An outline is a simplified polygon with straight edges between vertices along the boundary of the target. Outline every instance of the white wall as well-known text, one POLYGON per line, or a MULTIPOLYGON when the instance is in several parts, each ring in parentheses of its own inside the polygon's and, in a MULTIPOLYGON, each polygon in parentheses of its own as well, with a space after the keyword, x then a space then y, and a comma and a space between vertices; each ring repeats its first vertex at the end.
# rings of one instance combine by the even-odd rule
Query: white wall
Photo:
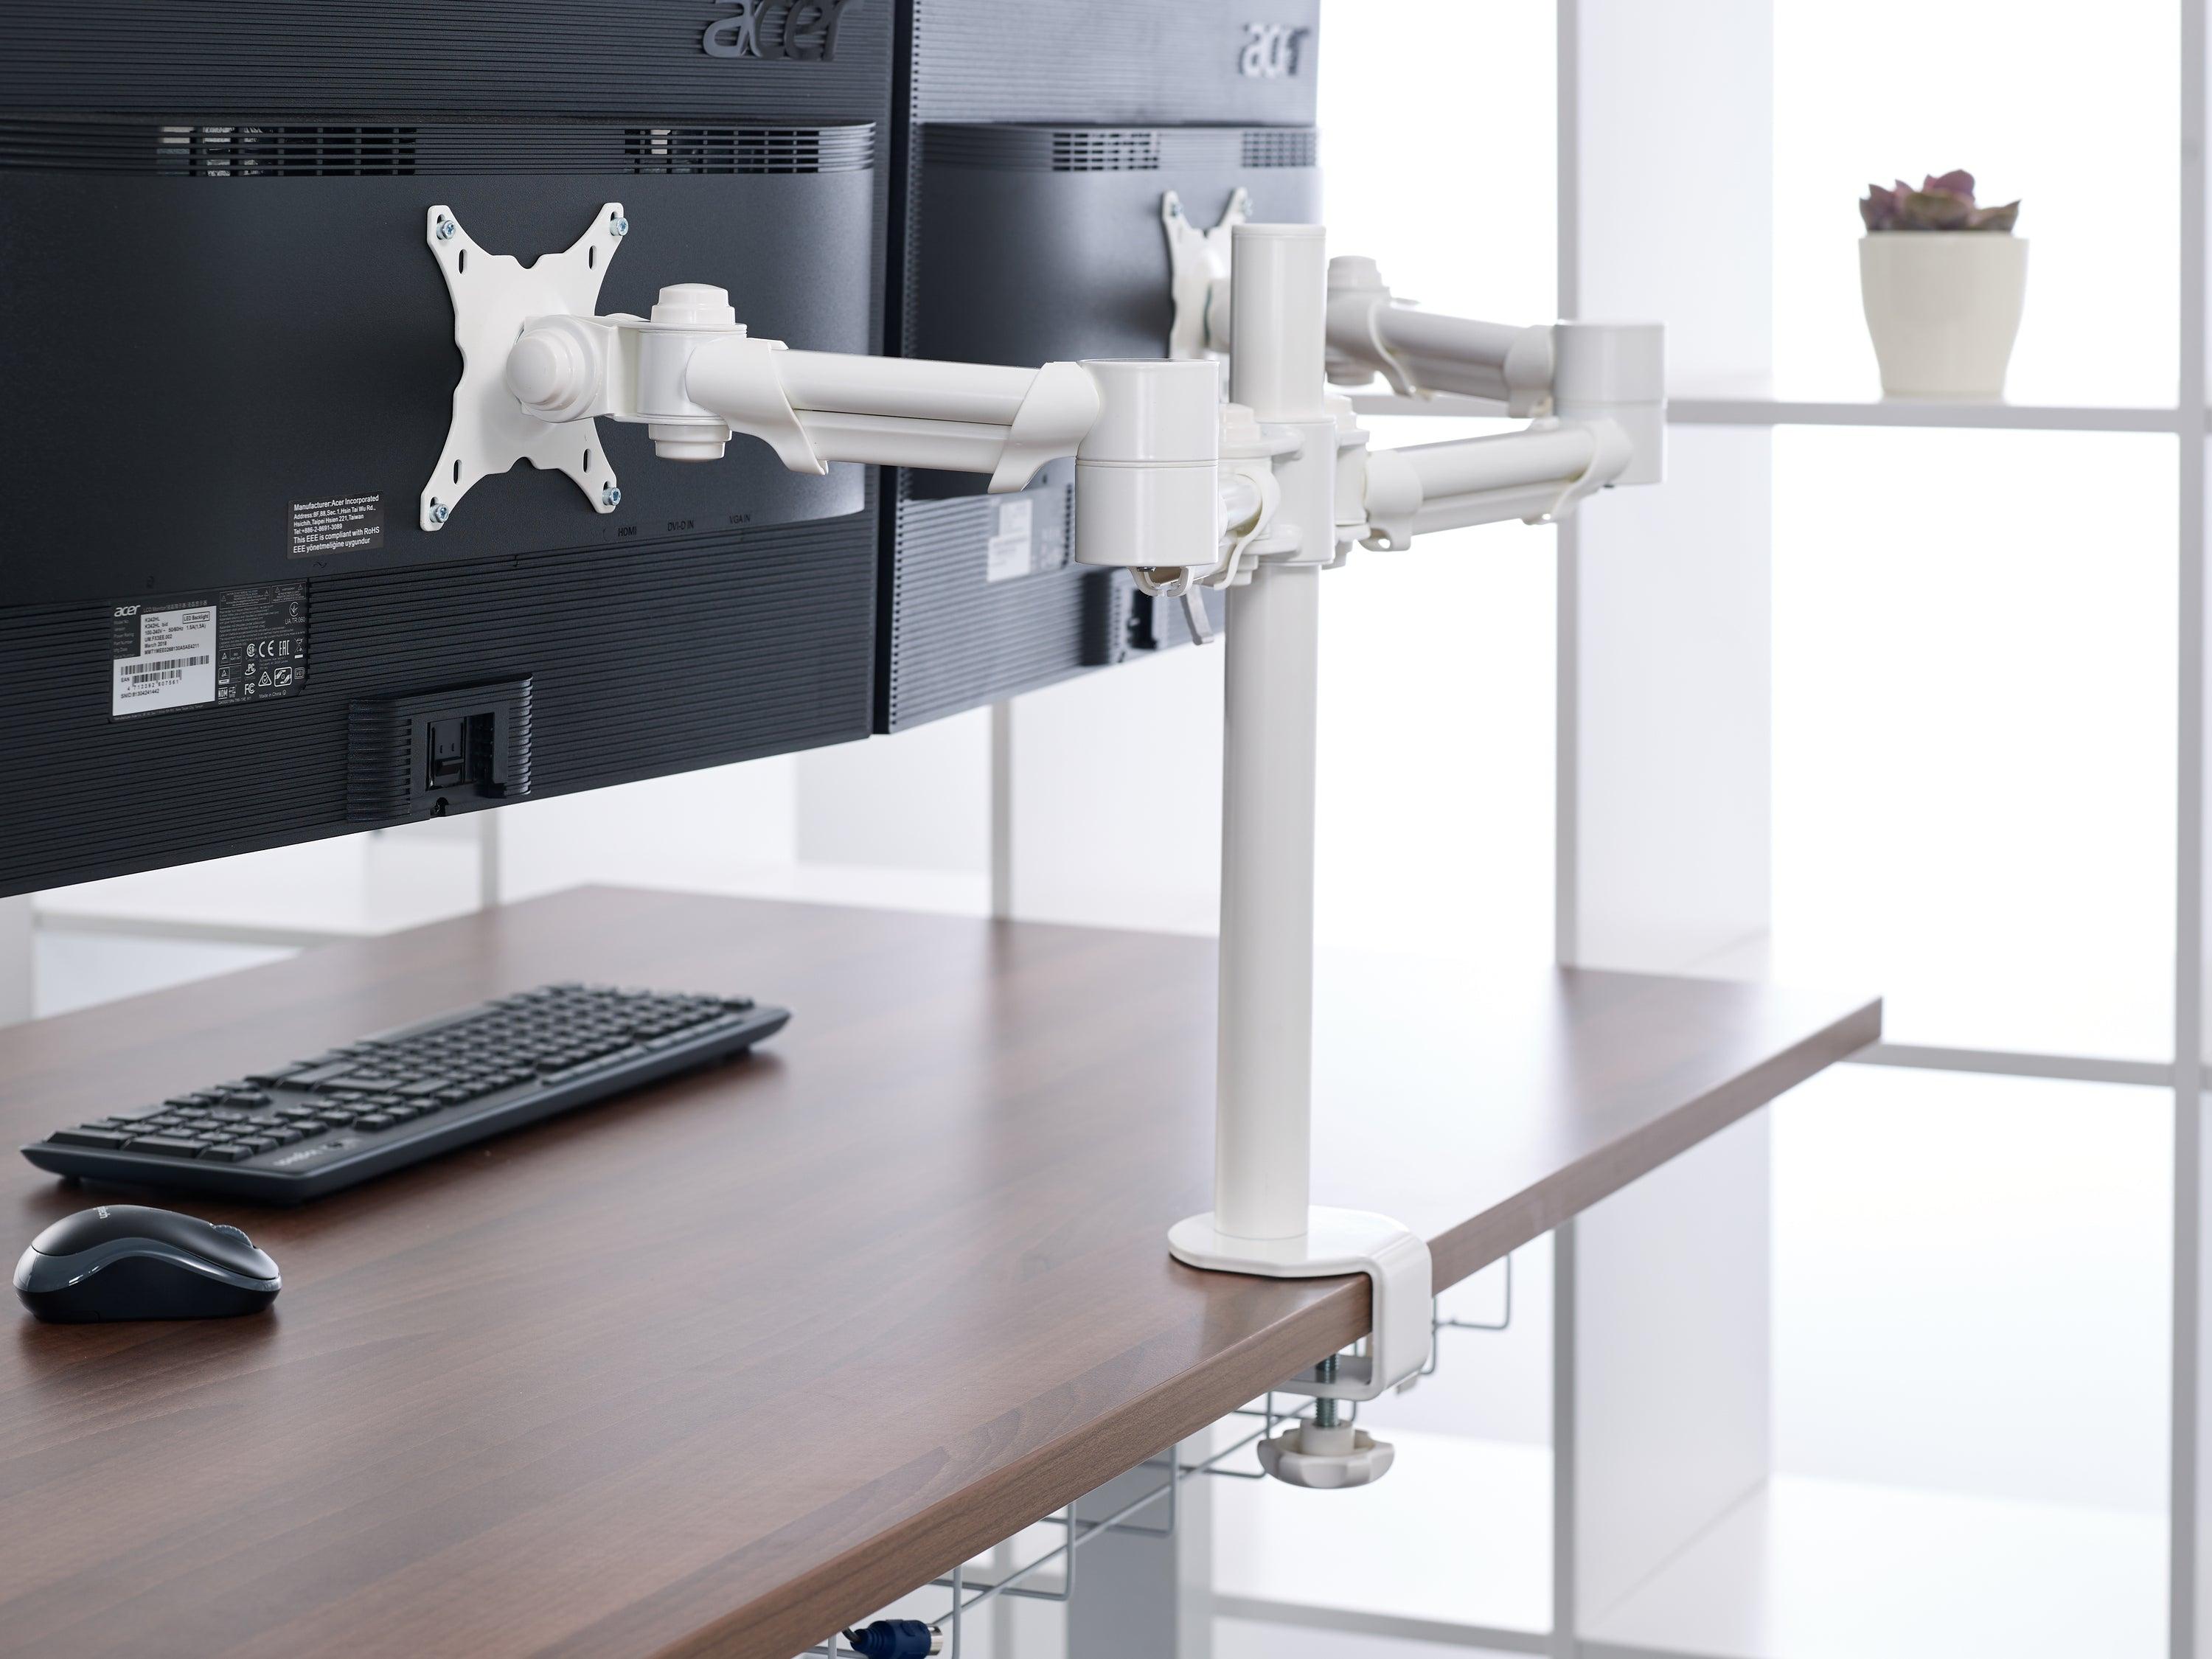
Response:
POLYGON ((1186 647, 1061 684, 1018 700, 1013 708, 1013 910, 1026 919, 1189 933, 1212 933, 1216 927, 1218 895, 1221 666, 1219 649, 1186 647))
POLYGON ((796 858, 806 863, 896 866, 982 875, 989 866, 989 711, 978 709, 885 738, 805 753, 795 757, 796 858))
POLYGON ((1776 1453, 1779 1469, 1853 1480, 2162 1512, 2166 1500, 2168 1374, 2163 1335, 2170 1292, 2171 1096, 2166 1090, 1844 1066, 1802 1087, 1774 1108, 1776 1453))
POLYGON ((741 890, 747 872, 791 864, 797 850, 797 764, 789 757, 777 757, 606 789, 513 805, 498 811, 504 896, 511 900, 592 881, 714 891, 741 890))

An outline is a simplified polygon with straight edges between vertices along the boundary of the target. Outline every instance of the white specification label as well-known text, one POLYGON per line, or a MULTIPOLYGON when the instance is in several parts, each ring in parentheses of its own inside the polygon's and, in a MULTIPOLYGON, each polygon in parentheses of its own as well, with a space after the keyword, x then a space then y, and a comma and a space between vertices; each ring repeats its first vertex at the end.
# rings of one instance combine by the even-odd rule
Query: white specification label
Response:
POLYGON ((1029 574, 1034 568, 1032 536, 1033 501, 1025 496, 998 504, 995 533, 987 542, 987 582, 994 583, 1029 574))
POLYGON ((142 613, 138 617, 138 654, 114 658, 111 714, 116 716, 211 703, 216 700, 216 607, 209 605, 142 613))

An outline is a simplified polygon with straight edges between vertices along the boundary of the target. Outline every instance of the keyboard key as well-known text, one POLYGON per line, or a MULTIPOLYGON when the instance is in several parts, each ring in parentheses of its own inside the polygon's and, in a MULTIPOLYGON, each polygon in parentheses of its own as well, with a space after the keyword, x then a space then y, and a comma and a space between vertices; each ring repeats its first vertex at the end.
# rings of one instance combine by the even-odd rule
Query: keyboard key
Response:
POLYGON ((319 1089, 335 1091, 346 1090, 378 1091, 392 1086, 398 1079, 384 1073, 365 1069, 341 1073, 319 1081, 316 1085, 319 1089))
POLYGON ((448 1088, 455 1086, 455 1079, 449 1077, 431 1076, 420 1079, 405 1085, 397 1091, 401 1095, 416 1097, 435 1096, 448 1088))
POLYGON ((123 1147, 131 1138, 128 1133, 102 1128, 86 1127, 56 1131, 47 1138, 51 1142, 62 1145, 94 1146, 111 1149, 123 1147))
POLYGON ((252 1148, 247 1145, 232 1142, 211 1145, 200 1149, 198 1155, 204 1160, 232 1163, 240 1162, 253 1155, 252 1148))
POLYGON ((296 1079, 300 1074, 309 1069, 305 1064, 295 1064, 250 1073, 246 1080, 252 1085, 260 1087, 269 1087, 296 1079))
POLYGON ((397 1121, 388 1114, 378 1113, 364 1115, 356 1120, 354 1127, 364 1130, 380 1130, 392 1125, 397 1121))
POLYGON ((134 1152, 192 1157, 198 1154, 202 1144, 198 1139, 166 1135, 141 1135, 129 1140, 126 1149, 134 1152))

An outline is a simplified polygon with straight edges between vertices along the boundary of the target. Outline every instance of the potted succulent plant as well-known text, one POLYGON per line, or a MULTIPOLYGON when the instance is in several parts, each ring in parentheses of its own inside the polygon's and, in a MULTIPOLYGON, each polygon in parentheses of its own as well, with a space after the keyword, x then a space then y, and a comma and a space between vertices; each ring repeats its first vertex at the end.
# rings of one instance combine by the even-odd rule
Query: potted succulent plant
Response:
POLYGON ((2027 243, 2013 234, 2021 204, 1978 207, 1973 175, 1962 170, 1928 177, 1918 190, 1899 179, 1892 189, 1873 185, 1859 206, 1867 231, 1859 246, 1863 302, 1886 395, 1911 397, 2000 397, 2024 303, 2027 243))

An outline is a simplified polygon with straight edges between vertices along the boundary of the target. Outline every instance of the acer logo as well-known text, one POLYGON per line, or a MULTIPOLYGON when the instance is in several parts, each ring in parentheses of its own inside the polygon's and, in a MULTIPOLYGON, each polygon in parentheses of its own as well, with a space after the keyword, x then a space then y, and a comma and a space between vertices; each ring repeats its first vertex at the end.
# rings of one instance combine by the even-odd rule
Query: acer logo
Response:
POLYGON ((1255 22, 1245 24, 1246 37, 1239 58, 1239 73, 1245 77, 1273 79, 1299 73, 1302 45, 1313 31, 1305 27, 1255 22))
POLYGON ((706 27, 702 40, 705 53, 717 58, 821 61, 834 60, 842 16, 857 0, 717 0, 732 9, 729 15, 718 17, 706 27))

